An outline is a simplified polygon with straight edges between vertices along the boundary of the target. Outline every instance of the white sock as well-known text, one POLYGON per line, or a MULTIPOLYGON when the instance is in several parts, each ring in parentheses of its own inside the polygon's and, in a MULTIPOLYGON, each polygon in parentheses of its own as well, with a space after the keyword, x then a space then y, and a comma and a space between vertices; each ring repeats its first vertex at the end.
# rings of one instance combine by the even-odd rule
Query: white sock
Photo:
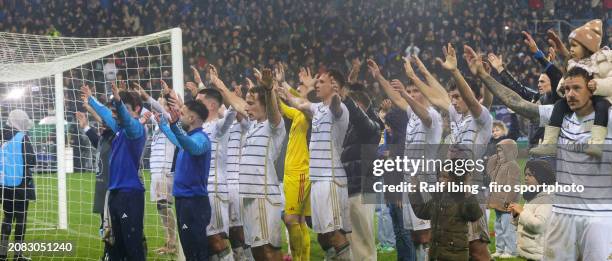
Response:
POLYGON ((246 260, 249 261, 255 261, 254 257, 251 251, 251 248, 249 247, 245 247, 244 250, 244 255, 246 260))
POLYGON ((330 247, 329 249, 325 251, 324 261, 329 261, 334 260, 335 256, 336 256, 336 252, 334 247, 330 247))
POLYGON ((227 248, 221 252, 210 256, 209 261, 234 261, 234 260, 232 252, 229 247, 227 248))
POLYGON ((338 252, 337 253, 333 260, 342 261, 351 261, 353 260, 352 256, 352 252, 349 244, 347 244, 338 252))
POLYGON ((222 252, 217 254, 218 258, 219 256, 219 261, 234 261, 234 258, 232 252, 229 247, 222 251, 222 252))
POLYGON ((245 259, 245 252, 243 247, 236 247, 238 248, 233 248, 232 250, 234 258, 234 260, 240 261, 244 261, 245 259))
POLYGON ((429 248, 427 244, 417 244, 416 247, 416 261, 427 261, 428 259, 428 252, 429 248))

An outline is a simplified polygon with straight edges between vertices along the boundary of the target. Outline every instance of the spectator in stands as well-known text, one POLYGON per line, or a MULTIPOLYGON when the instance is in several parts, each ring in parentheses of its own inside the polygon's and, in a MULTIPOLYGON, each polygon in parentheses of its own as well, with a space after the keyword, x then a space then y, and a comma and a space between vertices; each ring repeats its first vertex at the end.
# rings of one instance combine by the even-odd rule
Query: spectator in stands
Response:
MULTIPOLYGON (((505 68, 502 59, 502 55, 498 56, 492 53, 488 54, 488 60, 497 73, 497 78, 501 83, 510 88, 524 99, 542 105, 554 104, 560 97, 557 92, 552 91, 551 79, 549 74, 556 79, 558 78, 556 71, 554 73, 552 68, 547 70, 548 72, 541 73, 538 79, 537 91, 530 88, 517 81, 515 77, 505 68)), ((544 127, 539 127, 538 124, 531 124, 529 131, 529 138, 528 138, 530 146, 536 146, 544 136, 544 127)))
POLYGON ((105 81, 109 83, 110 84, 106 84, 105 89, 105 91, 104 89, 106 95, 109 96, 111 95, 111 88, 110 83, 115 81, 116 80, 117 80, 118 69, 116 65, 115 64, 115 59, 113 58, 108 58, 103 68, 103 72, 105 77, 105 81))
MULTIPOLYGON (((288 72, 297 72, 298 66, 334 63, 344 67, 342 60, 347 61, 356 53, 363 54, 367 57, 385 53, 390 64, 386 65, 392 74, 401 72, 401 64, 394 59, 393 55, 402 55, 407 46, 418 46, 421 56, 440 56, 440 46, 449 42, 475 44, 483 47, 483 51, 499 53, 508 58, 507 67, 521 80, 534 85, 537 75, 528 70, 532 59, 525 55, 526 49, 517 40, 520 36, 520 30, 526 30, 532 20, 545 18, 570 19, 591 18, 601 7, 578 1, 556 1, 554 17, 547 12, 530 12, 529 6, 497 0, 487 1, 391 1, 381 6, 369 1, 353 1, 341 4, 337 2, 310 2, 270 0, 236 4, 217 0, 197 1, 153 1, 111 1, 36 1, 23 4, 17 1, 9 1, 1 3, 4 14, 0 19, 0 30, 44 35, 55 30, 66 36, 93 37, 130 36, 146 34, 174 27, 182 27, 186 62, 214 63, 225 74, 221 76, 226 82, 250 76, 252 67, 262 67, 280 61, 288 64, 288 72), (175 12, 179 15, 156 19, 169 12, 175 12), (484 23, 486 13, 488 17, 497 17, 484 23), (96 19, 81 19, 87 17, 96 19)), ((422 60, 439 74, 441 68, 433 66, 433 59, 422 60)))

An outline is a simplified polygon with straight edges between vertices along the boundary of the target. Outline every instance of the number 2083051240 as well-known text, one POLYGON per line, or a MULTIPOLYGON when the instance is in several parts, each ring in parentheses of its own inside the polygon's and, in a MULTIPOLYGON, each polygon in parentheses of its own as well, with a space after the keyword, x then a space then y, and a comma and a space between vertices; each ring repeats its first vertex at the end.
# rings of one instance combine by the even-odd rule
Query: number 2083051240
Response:
POLYGON ((74 244, 71 242, 8 242, 8 251, 11 252, 56 252, 71 253, 74 249, 74 244))

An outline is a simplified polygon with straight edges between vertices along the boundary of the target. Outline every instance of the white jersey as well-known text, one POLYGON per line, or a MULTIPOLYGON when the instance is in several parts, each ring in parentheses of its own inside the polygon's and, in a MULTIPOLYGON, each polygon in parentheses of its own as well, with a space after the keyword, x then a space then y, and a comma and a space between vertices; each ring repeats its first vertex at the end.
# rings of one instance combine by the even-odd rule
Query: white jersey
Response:
POLYGON ((311 137, 309 148, 310 156, 310 181, 334 181, 343 185, 347 183, 347 177, 340 158, 344 139, 348 128, 349 118, 349 112, 345 105, 341 102, 342 116, 337 119, 334 118, 329 106, 322 103, 312 103, 310 109, 313 116, 312 120, 311 137))
POLYGON ((279 157, 284 138, 286 134, 284 119, 276 126, 272 126, 268 120, 261 122, 249 121, 249 126, 245 136, 245 142, 240 159, 239 188, 241 198, 266 198, 275 203, 281 203, 281 196, 278 179, 274 165, 274 161, 279 157))
MULTIPOLYGON (((427 127, 413 111, 409 105, 406 111, 408 116, 406 131, 405 148, 404 155, 410 159, 420 159, 423 157, 426 159, 433 159, 437 158, 437 150, 441 141, 443 128, 441 115, 431 106, 427 107, 428 114, 431 119, 431 126, 427 127)), ((421 181, 425 181, 436 182, 435 170, 430 170, 429 174, 433 176, 421 181)))
POLYGON ((157 126, 152 137, 151 148, 151 152, 149 160, 150 162, 150 169, 151 175, 171 175, 171 169, 174 157, 175 146, 157 126))
MULTIPOLYGON (((608 130, 604 150, 601 160, 589 156, 579 150, 573 150, 569 145, 574 144, 587 144, 591 134, 591 130, 594 120, 594 112, 582 118, 573 113, 564 116, 561 130, 558 141, 556 164, 556 180, 559 184, 568 185, 574 184, 583 185, 585 189, 583 193, 573 192, 556 192, 552 212, 574 215, 597 216, 612 216, 612 179, 610 175, 611 171, 611 150, 606 150, 612 142, 612 119, 609 119, 608 130)), ((554 105, 539 105, 540 125, 544 126, 549 122, 554 105)), ((611 118, 612 114, 608 113, 611 118)))
POLYGON ((228 131, 236 116, 236 111, 230 108, 230 109, 226 111, 222 118, 211 121, 205 122, 202 127, 204 132, 207 134, 211 143, 211 158, 207 189, 210 194, 214 194, 216 193, 225 198, 227 198, 226 166, 227 159, 228 131))
POLYGON ((451 133, 451 144, 468 144, 473 146, 472 149, 475 158, 479 158, 484 156, 486 152, 486 147, 490 140, 492 133, 492 123, 493 119, 488 109, 480 104, 482 110, 480 115, 478 118, 474 118, 469 112, 463 115, 458 113, 453 105, 449 105, 449 114, 451 133))
MULTIPOLYGON (((423 157, 426 159, 433 159, 437 158, 437 151, 441 141, 443 128, 441 115, 431 106, 427 107, 428 114, 431 119, 431 124, 428 128, 409 106, 406 110, 408 118, 406 130, 406 135, 404 156, 410 159, 419 159, 423 157)), ((416 217, 409 201, 408 193, 403 193, 403 199, 404 205, 403 209, 404 227, 410 230, 421 230, 430 228, 430 222, 426 220, 422 220, 416 217)), ((427 182, 433 182, 437 181, 436 172, 433 168, 428 171, 416 173, 417 180, 427 182)), ((411 176, 405 175, 405 181, 410 181, 411 176)), ((404 174, 413 174, 407 172, 404 174)))
POLYGON ((227 151, 227 163, 226 167, 227 173, 227 184, 239 184, 239 174, 240 158, 244 141, 245 131, 248 127, 248 121, 244 120, 241 123, 235 120, 230 127, 228 134, 227 151))

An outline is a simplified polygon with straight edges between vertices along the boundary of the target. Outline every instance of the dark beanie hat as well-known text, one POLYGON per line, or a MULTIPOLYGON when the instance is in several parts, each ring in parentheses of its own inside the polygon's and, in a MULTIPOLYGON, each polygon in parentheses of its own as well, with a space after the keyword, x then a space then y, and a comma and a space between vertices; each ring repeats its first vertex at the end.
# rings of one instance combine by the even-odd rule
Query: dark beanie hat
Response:
POLYGON ((530 160, 525 164, 525 169, 529 169, 535 178, 538 182, 538 184, 554 184, 556 180, 553 169, 548 161, 542 160, 530 160))

